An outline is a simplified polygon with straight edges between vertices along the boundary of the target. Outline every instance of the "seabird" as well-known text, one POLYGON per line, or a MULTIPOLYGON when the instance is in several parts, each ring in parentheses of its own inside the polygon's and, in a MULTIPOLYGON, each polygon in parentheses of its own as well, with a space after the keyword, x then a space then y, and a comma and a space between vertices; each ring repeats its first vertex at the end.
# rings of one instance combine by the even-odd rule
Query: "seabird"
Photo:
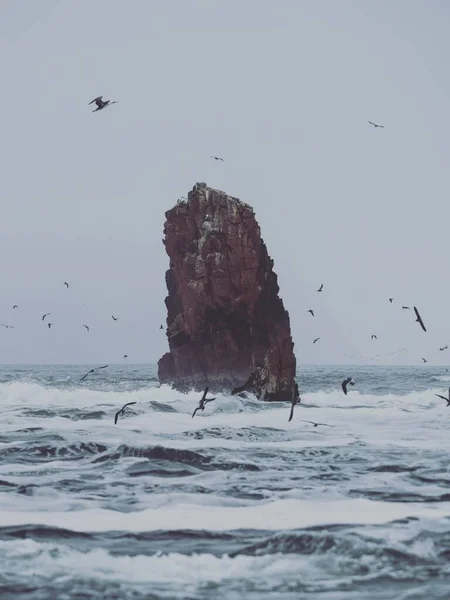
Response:
POLYGON ((219 160, 223 162, 224 160, 223 158, 215 156, 213 156, 209 157, 217 161, 219 160))
POLYGON ((394 302, 393 301, 393 298, 389 298, 390 303, 394 302))
POLYGON ((382 125, 380 125, 370 121, 367 121, 376 128, 384 128, 384 126, 382 125))
POLYGON ((352 377, 348 377, 342 382, 341 386, 343 391, 346 396, 347 394, 347 386, 350 385, 354 385, 354 383, 352 377))
POLYGON ((113 315, 111 315, 112 319, 115 321, 117 321, 119 319, 113 315))
POLYGON ((46 317, 50 315, 51 314, 50 312, 45 314, 42 316, 42 321, 44 321, 46 317))
POLYGON ((67 289, 69 288, 69 284, 65 281, 63 285, 64 285, 68 288, 67 289))
POLYGON ((333 427, 333 425, 325 424, 326 423, 315 422, 307 420, 301 420, 301 422, 306 422, 311 424, 316 427, 319 425, 324 426, 333 427))
POLYGON ((447 345, 443 347, 441 347, 440 346, 439 351, 443 351, 447 349, 448 349, 448 345, 447 345))
POLYGON ((49 330, 51 328, 53 324, 49 322, 50 323, 47 323, 49 330))
POLYGON ((426 359, 422 357, 421 360, 425 363, 429 362, 426 360, 428 359, 426 359))
POLYGON ((104 366, 97 367, 90 370, 79 380, 82 381, 90 374, 100 369, 104 369, 108 367, 108 365, 104 365, 104 366))
POLYGON ((127 353, 126 355, 125 353, 123 356, 124 359, 127 359, 128 357, 127 353))
POLYGON ((312 313, 311 314, 314 318, 314 311, 311 309, 306 312, 312 313))
POLYGON ((163 325, 161 323, 160 330, 164 329, 163 328, 163 325))
POLYGON ((112 105, 113 104, 118 102, 116 101, 110 101, 108 100, 104 101, 102 100, 103 96, 100 96, 90 102, 89 105, 93 104, 94 102, 97 106, 97 108, 92 112, 95 112, 103 109, 108 106, 112 105))
POLYGON ((11 308, 15 309, 20 307, 17 305, 12 305, 14 306, 11 308))
POLYGON ((423 322, 421 317, 416 307, 415 306, 413 307, 417 318, 416 319, 416 323, 417 321, 425 332, 426 332, 426 329, 423 322))
POLYGON ((320 338, 319 336, 318 338, 317 338, 313 340, 313 344, 314 344, 321 339, 320 338))
POLYGON ((405 310, 410 310, 410 307, 406 306, 402 306, 402 309, 405 310))
POLYGON ((88 326, 84 324, 85 325, 81 325, 87 330, 88 333, 90 330, 89 326, 88 326))
POLYGON ((300 404, 301 400, 301 398, 299 392, 298 385, 296 382, 294 389, 291 405, 290 415, 288 421, 289 422, 293 419, 294 409, 295 405, 300 404))
POLYGON ((206 396, 208 392, 209 388, 207 386, 204 391, 203 395, 200 401, 199 400, 199 404, 194 411, 192 415, 193 419, 195 415, 198 410, 200 410, 204 411, 206 403, 207 403, 216 399, 214 396, 214 398, 206 399, 206 396))
POLYGON ((14 328, 14 326, 12 326, 4 324, 0 324, 2 327, 7 328, 14 328))
POLYGON ((315 291, 319 292, 322 292, 323 288, 323 284, 321 284, 319 289, 315 291))
POLYGON ((121 413, 122 414, 123 414, 126 407, 138 403, 135 401, 131 402, 129 402, 124 405, 116 414, 115 412, 114 424, 117 424, 118 419, 121 413))
POLYGON ((371 339, 377 339, 377 336, 373 334, 371 335, 371 339))
POLYGON ((438 397, 446 401, 447 403, 447 407, 450 406, 450 387, 449 390, 449 396, 448 398, 439 394, 434 394, 438 397))

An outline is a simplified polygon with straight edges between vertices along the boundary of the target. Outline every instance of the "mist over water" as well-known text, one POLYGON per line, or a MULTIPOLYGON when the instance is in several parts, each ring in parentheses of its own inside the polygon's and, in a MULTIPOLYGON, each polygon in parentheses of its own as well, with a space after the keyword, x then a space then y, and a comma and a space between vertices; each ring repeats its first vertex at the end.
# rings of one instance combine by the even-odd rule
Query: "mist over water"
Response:
POLYGON ((302 598, 337 600, 448 599, 450 544, 450 475, 448 463, 448 431, 450 411, 434 393, 447 393, 450 375, 444 367, 298 367, 302 404, 296 407, 293 421, 288 423, 289 405, 220 395, 192 420, 199 393, 180 394, 166 386, 158 387, 154 366, 111 366, 79 382, 90 366, 0 367, 0 404, 2 415, 0 438, 0 589, 1 598, 118 598, 261 599, 286 600, 302 598), (345 398, 339 384, 350 374, 357 383, 345 398), (125 402, 137 401, 114 426, 114 414, 125 402))

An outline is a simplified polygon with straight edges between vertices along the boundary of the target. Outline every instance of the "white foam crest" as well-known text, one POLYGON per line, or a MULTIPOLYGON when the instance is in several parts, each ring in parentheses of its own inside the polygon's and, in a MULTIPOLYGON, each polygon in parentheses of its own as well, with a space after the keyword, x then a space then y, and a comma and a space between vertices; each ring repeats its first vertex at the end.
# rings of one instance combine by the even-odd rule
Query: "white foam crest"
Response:
POLYGON ((35 573, 41 573, 47 578, 62 576, 67 579, 69 573, 72 578, 92 578, 109 581, 126 581, 132 583, 152 583, 157 584, 191 586, 206 582, 220 583, 231 580, 253 579, 260 584, 273 582, 273 577, 298 579, 298 569, 301 563, 311 572, 311 560, 290 554, 284 555, 278 554, 259 557, 241 555, 231 558, 227 555, 197 554, 188 555, 176 553, 128 556, 115 556, 102 549, 80 552, 60 545, 36 542, 31 540, 0 542, 0 554, 3 570, 16 569, 19 560, 22 576, 35 577, 35 573))
POLYGON ((224 531, 240 529, 257 529, 266 530, 293 529, 332 524, 379 524, 408 517, 442 518, 450 516, 450 501, 424 507, 423 503, 387 503, 362 499, 304 500, 292 499, 285 499, 248 506, 229 507, 201 504, 180 504, 164 506, 126 513, 103 509, 90 509, 82 511, 56 512, 43 512, 33 511, 25 512, 13 511, 0 513, 0 527, 34 524, 69 529, 80 532, 126 531, 137 532, 164 530, 172 531, 185 529, 196 530, 224 531))

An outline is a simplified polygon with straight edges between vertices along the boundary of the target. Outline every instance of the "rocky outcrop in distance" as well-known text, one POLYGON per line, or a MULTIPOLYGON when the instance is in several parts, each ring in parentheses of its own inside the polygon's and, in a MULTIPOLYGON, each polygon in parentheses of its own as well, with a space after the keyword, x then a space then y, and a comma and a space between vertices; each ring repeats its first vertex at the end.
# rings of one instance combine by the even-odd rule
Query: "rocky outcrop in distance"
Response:
POLYGON ((166 213, 163 242, 170 260, 170 266, 166 274, 168 294, 165 301, 167 308, 167 334, 170 350, 158 361, 158 374, 161 383, 169 383, 180 390, 209 388, 213 391, 217 390, 252 391, 259 399, 275 401, 290 401, 298 392, 295 382, 296 362, 290 328, 289 315, 278 295, 279 289, 275 273, 252 208, 239 200, 199 182, 188 195, 188 199, 180 201, 166 213))

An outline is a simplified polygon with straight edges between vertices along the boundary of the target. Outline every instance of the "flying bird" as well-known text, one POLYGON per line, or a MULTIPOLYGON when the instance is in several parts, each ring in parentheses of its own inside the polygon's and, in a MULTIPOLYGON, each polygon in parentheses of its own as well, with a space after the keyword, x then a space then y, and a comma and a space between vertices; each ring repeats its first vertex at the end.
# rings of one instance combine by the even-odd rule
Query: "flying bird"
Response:
POLYGON ((87 331, 88 333, 90 330, 89 326, 88 326, 84 324, 84 325, 81 326, 84 327, 87 331))
POLYGON ((314 318, 314 311, 310 309, 311 310, 306 311, 310 313, 311 313, 311 314, 314 318))
POLYGON ((402 309, 405 310, 410 310, 410 307, 406 306, 402 306, 402 309))
POLYGON ((164 329, 163 328, 163 325, 161 323, 160 330, 164 329))
POLYGON ((213 156, 209 157, 217 161, 222 161, 223 163, 224 159, 223 158, 215 156, 213 156))
POLYGON ((389 302, 392 303, 393 302, 393 298, 389 298, 389 302))
POLYGON ((42 316, 42 321, 44 321, 46 317, 50 315, 51 314, 50 312, 45 314, 42 316))
POLYGON ((213 398, 206 399, 206 396, 208 392, 209 388, 207 386, 204 391, 203 395, 200 401, 199 400, 199 404, 194 411, 192 415, 193 419, 198 410, 204 411, 205 407, 207 403, 216 399, 215 397, 213 398))
POLYGON ((108 367, 108 365, 104 365, 104 366, 97 367, 90 370, 79 380, 82 381, 90 374, 93 373, 97 370, 102 369, 104 369, 108 367))
POLYGON ((63 285, 64 285, 68 288, 67 289, 69 288, 69 284, 65 281, 63 285))
POLYGON ((343 391, 346 396, 347 394, 347 386, 350 385, 354 385, 354 381, 353 381, 352 377, 348 377, 342 382, 341 386, 343 391))
POLYGON ((89 105, 93 104, 94 102, 97 106, 97 108, 93 111, 91 112, 95 112, 103 109, 108 106, 112 105, 113 104, 118 102, 116 101, 110 101, 108 100, 104 101, 102 100, 103 96, 100 96, 90 102, 89 105))
POLYGON ((124 405, 119 411, 115 413, 114 424, 117 424, 118 419, 121 414, 124 414, 124 411, 127 406, 133 405, 137 403, 136 401, 132 401, 134 402, 129 402, 124 405))
POLYGON ((292 420, 294 412, 294 407, 301 402, 301 398, 299 392, 298 385, 296 382, 295 386, 292 399, 291 406, 290 415, 288 421, 289 422, 292 420))
POLYGON ((371 335, 371 339, 377 339, 377 336, 373 334, 371 335))
POLYGON ((429 362, 426 360, 428 359, 426 359, 422 357, 421 360, 425 363, 429 362))
POLYGON ((321 284, 319 289, 315 291, 319 292, 322 292, 323 288, 323 284, 321 284))
POLYGON ((439 351, 443 351, 447 349, 448 349, 448 345, 447 345, 443 347, 441 347, 440 346, 439 351))
POLYGON ((376 128, 384 128, 384 126, 379 124, 373 123, 375 122, 367 121, 376 128))
POLYGON ((20 307, 17 305, 12 305, 14 306, 11 308, 15 309, 20 307))
POLYGON ((8 329, 9 328, 14 328, 14 326, 12 326, 4 324, 0 324, 1 326, 8 329))
POLYGON ((314 344, 320 340, 320 337, 317 338, 313 340, 313 344, 314 344))
POLYGON ((50 323, 47 323, 49 330, 51 328, 53 324, 49 322, 50 323))
POLYGON ((307 420, 301 420, 302 422, 306 422, 311 424, 315 427, 320 426, 318 425, 324 426, 333 427, 333 425, 325 424, 326 423, 315 422, 307 420))
POLYGON ((423 322, 421 317, 416 307, 415 306, 413 307, 417 318, 416 319, 416 323, 417 321, 425 332, 426 332, 426 329, 423 322))
POLYGON ((450 406, 450 387, 449 390, 449 396, 448 398, 439 394, 434 394, 438 397, 446 401, 447 403, 447 407, 450 406))
POLYGON ((112 319, 115 321, 117 321, 119 319, 113 315, 111 315, 112 319))
POLYGON ((127 359, 128 357, 127 353, 126 355, 125 353, 123 356, 124 359, 127 359))

